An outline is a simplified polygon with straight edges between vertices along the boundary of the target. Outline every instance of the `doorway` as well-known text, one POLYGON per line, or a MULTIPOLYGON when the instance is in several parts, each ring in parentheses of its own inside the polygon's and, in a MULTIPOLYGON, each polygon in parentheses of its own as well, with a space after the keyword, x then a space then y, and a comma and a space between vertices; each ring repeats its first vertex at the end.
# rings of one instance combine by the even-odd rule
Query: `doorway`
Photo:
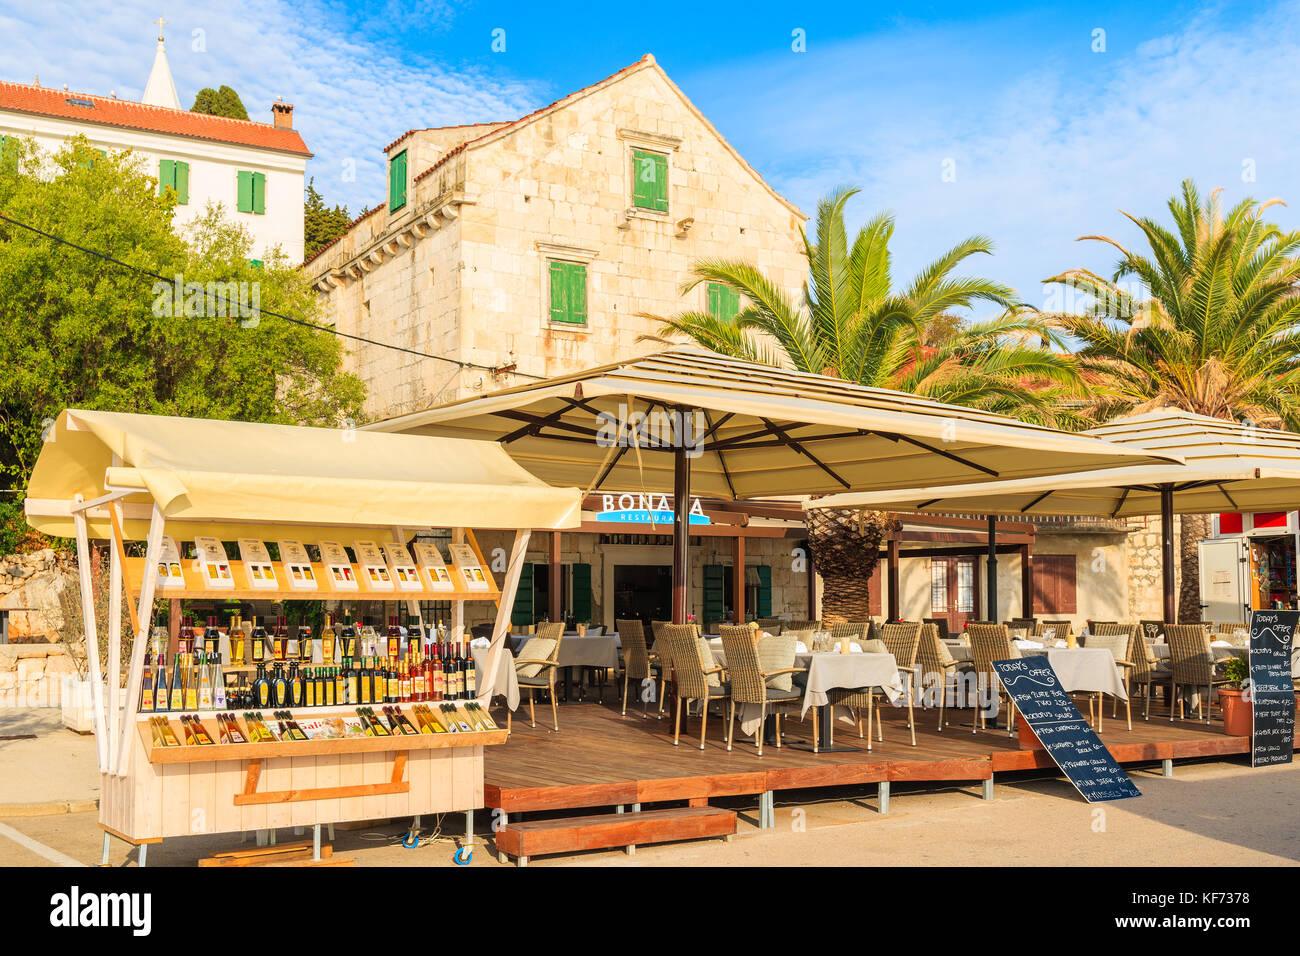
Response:
POLYGON ((672 570, 669 565, 615 565, 613 569, 614 619, 636 619, 647 625, 653 620, 671 620, 672 570))
POLYGON ((1262 537, 1255 537, 1250 540, 1251 603, 1253 609, 1294 609, 1297 605, 1296 550, 1296 538, 1290 534, 1262 537))
POLYGON ((931 616, 946 618, 950 633, 961 631, 969 620, 979 620, 979 595, 976 557, 971 555, 931 558, 931 616))

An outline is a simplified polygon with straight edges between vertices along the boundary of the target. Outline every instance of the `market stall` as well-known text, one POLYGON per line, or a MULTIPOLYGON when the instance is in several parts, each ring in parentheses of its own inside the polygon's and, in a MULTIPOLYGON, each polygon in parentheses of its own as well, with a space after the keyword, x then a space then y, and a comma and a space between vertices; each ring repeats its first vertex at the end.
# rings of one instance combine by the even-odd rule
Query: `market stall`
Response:
MULTIPOLYGON (((312 826, 318 846, 321 824, 472 810, 483 804, 483 749, 507 737, 486 712, 494 688, 462 683, 454 697, 411 697, 405 685, 427 670, 425 627, 382 648, 346 644, 348 637, 321 629, 317 655, 302 664, 321 697, 306 693, 297 667, 278 667, 281 649, 265 643, 253 707, 238 714, 212 684, 221 680, 221 661, 172 642, 145 667, 154 598, 405 602, 418 619, 422 599, 451 602, 449 641, 462 642, 464 601, 493 601, 497 614, 486 674, 497 674, 530 528, 571 528, 580 521, 580 491, 540 483, 491 443, 327 429, 67 410, 55 421, 32 475, 26 507, 29 523, 42 532, 76 539, 101 788, 100 823, 105 832, 144 848, 166 837, 312 826), (89 552, 90 539, 110 540, 109 594, 125 594, 132 634, 125 689, 121 684, 121 600, 108 601, 107 664, 101 664, 89 552), (500 588, 476 540, 474 528, 517 530, 500 588), (328 685, 321 681, 320 647, 329 648, 328 685), (126 556, 131 541, 146 542, 143 557, 126 556), (432 529, 449 530, 445 554, 432 529), (264 669, 278 675, 263 696, 264 669), (399 697, 385 693, 400 673, 399 697)), ((253 636, 232 626, 219 646, 241 648, 253 636)))

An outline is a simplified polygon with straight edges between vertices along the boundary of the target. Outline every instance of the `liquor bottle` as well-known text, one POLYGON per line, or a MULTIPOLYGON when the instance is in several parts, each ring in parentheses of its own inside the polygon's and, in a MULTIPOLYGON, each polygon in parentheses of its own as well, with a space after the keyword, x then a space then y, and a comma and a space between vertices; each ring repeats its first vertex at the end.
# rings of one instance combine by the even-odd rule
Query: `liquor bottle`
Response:
POLYGON ((203 640, 205 653, 210 658, 219 652, 220 633, 217 624, 217 619, 215 615, 210 615, 208 619, 207 627, 204 633, 203 640))
POLYGON ((304 702, 304 706, 309 707, 315 707, 319 706, 319 700, 317 694, 317 684, 314 672, 314 668, 306 668, 303 682, 304 702))
POLYGON ((258 663, 256 677, 253 686, 254 705, 260 707, 266 707, 271 705, 272 695, 270 680, 267 676, 265 663, 258 663))
POLYGON ((340 645, 341 656, 348 659, 354 659, 358 656, 357 645, 357 627, 349 620, 339 630, 338 638, 340 645))
POLYGON ((379 657, 373 658, 372 675, 372 681, 373 685, 372 694, 372 703, 377 704, 382 704, 386 693, 387 677, 383 666, 379 657))
POLYGON ((189 688, 188 675, 188 668, 182 654, 178 652, 175 658, 173 668, 173 689, 170 702, 171 710, 179 712, 188 709, 189 688))
POLYGON ((274 630, 272 644, 274 660, 281 662, 286 661, 287 630, 285 624, 285 617, 282 615, 277 617, 276 624, 274 630))
POLYGON ((333 707, 337 705, 336 692, 336 686, 334 681, 332 668, 325 668, 323 675, 323 698, 324 706, 329 707, 333 707))
POLYGON ((313 669, 312 682, 314 690, 315 700, 315 706, 320 707, 326 706, 325 671, 323 667, 318 666, 313 669))
POLYGON ((333 690, 333 706, 342 706, 345 701, 345 681, 343 671, 340 667, 335 667, 332 672, 333 690))
POLYGON ((400 698, 400 673, 397 661, 389 657, 387 666, 388 670, 388 678, 385 699, 386 703, 396 703, 400 698))
POLYGON ((399 667, 399 701, 403 703, 409 703, 412 695, 412 681, 410 671, 406 661, 402 661, 399 667))
POLYGON ((296 708, 304 706, 305 700, 302 677, 300 676, 298 663, 295 659, 289 664, 288 691, 288 706, 296 708))
POLYGON ((435 652, 431 659, 432 675, 432 687, 431 700, 438 703, 444 699, 445 691, 445 674, 443 670, 441 658, 438 656, 435 645, 435 652))
POLYGON ((466 699, 472 700, 477 697, 477 681, 476 666, 471 654, 469 653, 467 647, 465 663, 465 695, 466 699))
POLYGON ((265 628, 258 625, 256 616, 252 620, 252 630, 250 638, 252 656, 251 659, 254 664, 262 664, 266 659, 266 645, 267 634, 265 628))
POLYGON ((219 710, 224 709, 227 705, 227 698, 224 674, 222 668, 220 653, 212 657, 212 693, 213 707, 219 710))
POLYGON ((345 661, 346 675, 346 690, 344 703, 355 707, 360 701, 360 669, 358 663, 348 657, 345 661))
POLYGON ((336 637, 332 622, 332 616, 326 615, 325 622, 321 632, 322 662, 328 665, 333 663, 335 651, 335 643, 336 637))
POLYGON ((412 663, 412 702, 424 702, 426 698, 426 676, 424 664, 418 651, 412 663))
POLYGON ((374 628, 363 618, 361 622, 360 638, 363 650, 362 654, 375 658, 379 657, 378 636, 374 628))
POLYGON ((197 710, 211 710, 213 706, 213 689, 211 679, 211 674, 206 653, 200 652, 198 667, 197 710))
POLYGON ((194 649, 195 636, 191 617, 186 616, 179 630, 177 646, 180 653, 187 655, 191 654, 194 649))
POLYGON ((358 675, 358 694, 356 703, 363 704, 372 703, 372 676, 370 670, 368 657, 361 657, 358 675))
POLYGON ((300 629, 296 628, 286 629, 286 639, 285 650, 286 660, 292 661, 296 661, 300 659, 301 655, 300 629))
POLYGON ((140 708, 141 712, 151 712, 155 709, 154 702, 153 682, 154 676, 147 661, 142 673, 142 684, 140 708))
POLYGON ((395 660, 401 656, 401 634, 398 624, 398 618, 394 616, 389 618, 389 623, 387 631, 387 656, 391 659, 395 660))
POLYGON ((188 716, 190 731, 193 742, 197 745, 212 745, 214 742, 210 735, 204 727, 197 714, 188 716))
POLYGON ((311 662, 313 654, 313 640, 311 626, 304 625, 300 625, 298 629, 298 636, 297 640, 298 650, 298 659, 305 663, 311 662))
POLYGON ((286 678, 281 664, 274 664, 272 682, 272 698, 274 706, 280 707, 286 704, 288 691, 286 678))
POLYGON ((247 662, 246 655, 246 635, 241 617, 237 614, 232 616, 229 634, 232 662, 236 666, 242 666, 247 662))

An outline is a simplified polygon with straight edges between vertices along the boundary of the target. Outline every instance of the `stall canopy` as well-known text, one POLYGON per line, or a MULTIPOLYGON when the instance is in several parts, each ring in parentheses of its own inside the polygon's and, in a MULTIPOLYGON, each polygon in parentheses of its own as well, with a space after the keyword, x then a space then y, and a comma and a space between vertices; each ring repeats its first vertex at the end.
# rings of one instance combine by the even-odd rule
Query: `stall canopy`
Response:
MULTIPOLYGON (((273 529, 291 525, 326 536, 340 525, 382 528, 456 527, 469 523, 481 528, 562 528, 580 525, 581 490, 549 486, 522 469, 496 444, 453 439, 384 434, 375 432, 74 410, 59 415, 32 473, 26 506, 29 523, 41 532, 70 538, 75 532, 71 504, 79 494, 88 502, 120 489, 142 489, 123 498, 124 536, 141 540, 147 533, 152 504, 157 503, 169 525, 183 535, 206 534, 229 540, 242 536, 274 536, 273 529)), ((102 509, 87 510, 90 537, 109 537, 109 521, 102 509)))
POLYGON ((1073 475, 984 482, 977 485, 931 485, 886 492, 834 495, 816 502, 818 506, 866 507, 883 510, 956 514, 1084 515, 1116 518, 1162 514, 1164 570, 1165 620, 1174 621, 1174 598, 1172 517, 1174 513, 1289 510, 1300 504, 1300 435, 1167 408, 1115 420, 1082 433, 1152 455, 1169 455, 1186 463, 1134 462, 1115 469, 1083 471, 1073 475))
POLYGON ((681 347, 452 404, 374 424, 376 430, 499 441, 514 460, 548 483, 625 491, 670 492, 675 496, 673 619, 685 620, 688 510, 690 495, 738 498, 827 493, 1041 476, 1171 460, 1177 458, 1027 424, 998 414, 935 402, 906 393, 863 386, 835 378, 740 361, 696 348, 681 347))

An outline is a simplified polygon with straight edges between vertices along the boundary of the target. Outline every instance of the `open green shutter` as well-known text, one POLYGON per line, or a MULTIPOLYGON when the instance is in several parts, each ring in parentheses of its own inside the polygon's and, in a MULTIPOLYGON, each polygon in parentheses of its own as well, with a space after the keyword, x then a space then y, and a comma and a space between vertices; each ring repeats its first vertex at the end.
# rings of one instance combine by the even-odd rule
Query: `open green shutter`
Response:
POLYGON ((239 171, 237 175, 237 211, 248 213, 253 212, 253 173, 246 171, 239 171))
POLYGON ((654 203, 654 184, 653 179, 655 171, 652 154, 639 150, 634 150, 632 168, 633 182, 632 197, 634 206, 638 208, 651 208, 654 203))
POLYGON ((586 281, 586 266, 582 264, 570 264, 570 321, 574 324, 586 325, 587 320, 586 281))
POLYGON ((259 215, 265 214, 265 174, 259 172, 253 174, 252 185, 253 189, 252 202, 252 212, 259 215))
POLYGON ((704 565, 703 570, 703 596, 702 623, 706 625, 724 620, 725 614, 725 568, 721 565, 704 565))
POLYGON ((591 569, 591 564, 573 564, 570 569, 570 574, 572 585, 572 612, 575 623, 590 623, 592 610, 591 569))
POLYGON ((772 616, 772 599, 771 566, 761 565, 757 567, 759 580, 756 615, 760 618, 768 618, 772 616))
POLYGON ((550 279, 550 318, 553 323, 567 322, 568 309, 567 305, 568 297, 568 278, 566 270, 566 263, 552 261, 549 265, 550 279))
POLYGON ((168 187, 174 188, 175 179, 174 170, 175 163, 171 160, 164 159, 159 161, 159 196, 164 195, 168 187))
POLYGON ((529 563, 524 563, 521 568, 521 572, 511 614, 511 625, 533 625, 533 565, 529 563))
POLYGON ((655 170, 655 176, 652 208, 657 211, 668 211, 668 180, 667 157, 661 154, 652 154, 655 170))
POLYGON ((179 204, 184 205, 188 204, 188 175, 189 167, 187 162, 175 161, 173 167, 173 184, 177 194, 179 204))
POLYGON ((400 209, 406 204, 407 196, 407 152, 403 151, 391 159, 389 166, 389 204, 390 212, 400 209))

